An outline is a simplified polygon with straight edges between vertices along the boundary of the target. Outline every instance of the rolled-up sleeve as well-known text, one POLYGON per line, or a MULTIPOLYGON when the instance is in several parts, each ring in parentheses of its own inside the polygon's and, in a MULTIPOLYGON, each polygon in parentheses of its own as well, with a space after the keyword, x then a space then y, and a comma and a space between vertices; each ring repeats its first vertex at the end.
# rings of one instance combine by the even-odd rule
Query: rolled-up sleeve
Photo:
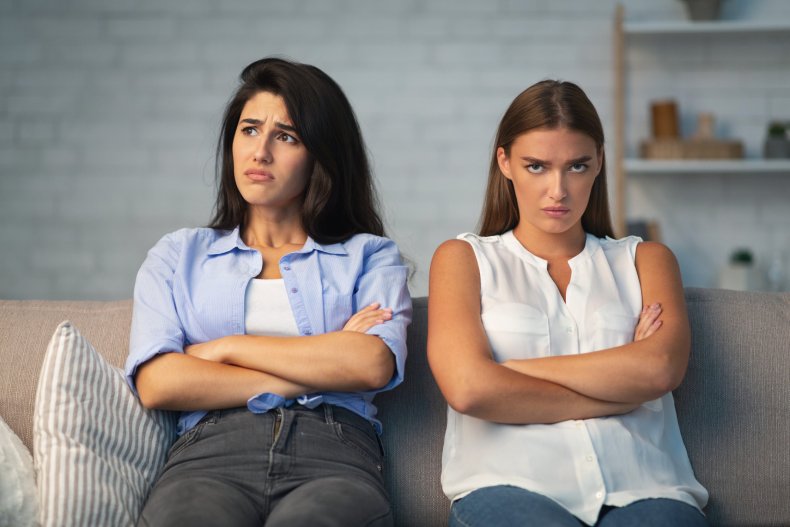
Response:
POLYGON ((403 381, 407 354, 406 340, 407 336, 407 328, 412 318, 412 303, 407 284, 409 271, 407 266, 403 263, 399 250, 394 242, 385 238, 378 238, 365 259, 363 272, 358 279, 355 294, 355 306, 365 306, 375 302, 392 309, 392 319, 368 329, 367 334, 379 336, 392 352, 395 358, 396 371, 389 383, 382 388, 371 392, 375 393, 392 389, 403 381))
POLYGON ((180 252, 177 232, 164 236, 150 251, 137 274, 134 291, 133 315, 130 336, 130 350, 125 366, 127 382, 136 395, 135 376, 140 365, 160 354, 170 352, 183 352, 184 340, 184 332, 177 311, 173 291, 174 275, 180 252))

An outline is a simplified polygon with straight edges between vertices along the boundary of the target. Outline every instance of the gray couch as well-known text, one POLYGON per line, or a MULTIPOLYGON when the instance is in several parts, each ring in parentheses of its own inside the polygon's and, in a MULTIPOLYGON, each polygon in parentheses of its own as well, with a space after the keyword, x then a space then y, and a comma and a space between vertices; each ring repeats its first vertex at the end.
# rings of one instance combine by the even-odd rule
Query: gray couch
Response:
MULTIPOLYGON (((687 378, 675 394, 681 428, 695 472, 712 496, 706 510, 712 525, 790 525, 790 294, 752 293, 705 289, 686 289, 693 335, 693 350, 687 378)), ((431 376, 426 362, 427 298, 414 300, 414 319, 409 332, 409 357, 404 385, 376 399, 385 428, 384 441, 388 457, 387 476, 399 526, 427 527, 445 525, 449 506, 438 485, 446 406, 431 376)), ((59 322, 69 318, 111 363, 121 366, 126 353, 131 311, 130 300, 105 302, 0 301, 0 387, 0 414, 30 449, 32 444, 32 413, 38 374, 49 337, 59 322)))

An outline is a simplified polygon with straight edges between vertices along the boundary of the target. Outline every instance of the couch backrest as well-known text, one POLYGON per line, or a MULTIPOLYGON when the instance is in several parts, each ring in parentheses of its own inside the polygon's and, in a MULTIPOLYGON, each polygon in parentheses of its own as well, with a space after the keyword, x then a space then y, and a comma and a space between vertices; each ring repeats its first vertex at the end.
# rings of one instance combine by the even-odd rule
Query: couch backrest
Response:
POLYGON ((743 292, 724 290, 687 288, 686 296, 692 332, 692 353, 687 374, 682 384, 674 394, 681 433, 697 478, 711 493, 706 510, 712 525, 790 525, 790 294, 743 292))
MULTIPOLYGON (((675 395, 681 429, 696 476, 712 494, 707 511, 712 525, 790 525, 790 335, 790 294, 752 293, 705 289, 686 289, 686 297, 692 329, 692 355, 686 379, 675 395)), ((446 405, 431 376, 426 359, 427 298, 414 299, 414 319, 409 331, 409 355, 405 381, 399 388, 376 398, 384 428, 384 445, 388 455, 386 471, 399 526, 424 527, 446 525, 448 504, 440 488, 441 451, 446 417, 446 405)), ((126 356, 131 312, 131 301, 103 302, 0 301, 0 413, 28 447, 32 446, 32 416, 38 373, 49 338, 59 322, 68 318, 111 363, 121 367, 126 356)))

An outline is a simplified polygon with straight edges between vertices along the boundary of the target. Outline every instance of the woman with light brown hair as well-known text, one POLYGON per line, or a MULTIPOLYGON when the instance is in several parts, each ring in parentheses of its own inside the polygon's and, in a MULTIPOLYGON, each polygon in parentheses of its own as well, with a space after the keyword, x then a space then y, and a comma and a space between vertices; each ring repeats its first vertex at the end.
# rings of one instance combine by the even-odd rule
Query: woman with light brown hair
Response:
POLYGON ((594 106, 577 84, 542 80, 515 98, 501 121, 494 146, 479 234, 466 233, 441 245, 433 257, 430 276, 428 357, 434 376, 449 404, 441 485, 452 502, 450 525, 476 526, 521 525, 679 526, 707 524, 701 510, 707 500, 707 491, 696 481, 680 434, 671 393, 684 377, 690 352, 690 334, 679 269, 669 248, 631 236, 613 240, 606 190, 603 128, 594 106))

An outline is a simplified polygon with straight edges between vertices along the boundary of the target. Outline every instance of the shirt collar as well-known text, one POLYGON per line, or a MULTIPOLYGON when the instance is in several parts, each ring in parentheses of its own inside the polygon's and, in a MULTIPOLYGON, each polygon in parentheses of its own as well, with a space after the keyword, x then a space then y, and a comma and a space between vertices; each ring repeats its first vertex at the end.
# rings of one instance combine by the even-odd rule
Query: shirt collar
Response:
MULTIPOLYGON (((538 267, 544 269, 548 267, 548 262, 527 250, 515 236, 512 229, 501 235, 503 242, 513 251, 525 260, 538 267)), ((590 258, 595 254, 600 247, 600 243, 599 239, 590 233, 586 233, 585 245, 580 253, 569 259, 569 265, 573 266, 575 262, 590 258)))
MULTIPOLYGON (((228 252, 234 249, 247 250, 252 249, 245 244, 240 235, 240 227, 238 226, 231 231, 226 231, 209 244, 208 254, 213 256, 228 252)), ((297 253, 308 253, 315 250, 321 252, 338 255, 348 255, 343 243, 323 244, 317 242, 308 236, 304 245, 297 253)))

